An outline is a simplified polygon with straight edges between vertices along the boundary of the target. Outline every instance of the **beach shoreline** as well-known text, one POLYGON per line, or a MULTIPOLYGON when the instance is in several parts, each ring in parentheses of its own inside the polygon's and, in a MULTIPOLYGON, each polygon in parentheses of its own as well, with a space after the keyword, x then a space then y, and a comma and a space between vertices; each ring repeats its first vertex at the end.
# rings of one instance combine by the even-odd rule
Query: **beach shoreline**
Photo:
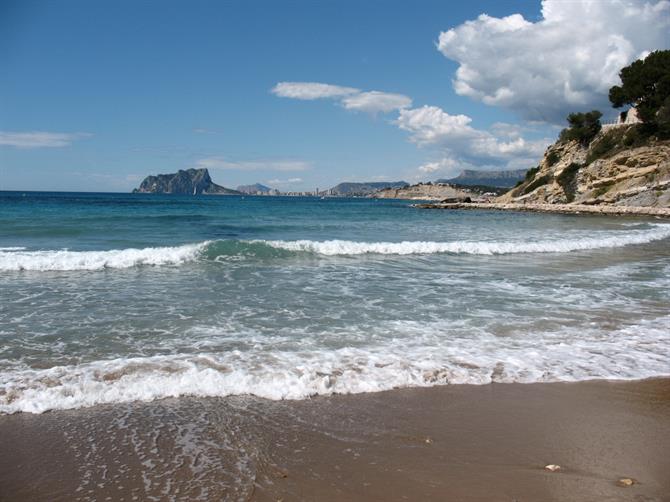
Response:
POLYGON ((512 211, 546 213, 571 214, 629 215, 636 216, 650 216, 670 218, 670 208, 638 206, 587 205, 583 204, 532 204, 510 203, 477 202, 465 203, 445 203, 438 202, 432 203, 415 204, 414 207, 425 209, 464 210, 479 210, 512 211))
POLYGON ((153 496, 163 500, 470 500, 474 501, 525 500, 622 500, 670 501, 670 457, 670 378, 636 381, 590 381, 574 383, 459 385, 401 389, 369 394, 339 395, 296 401, 270 401, 249 396, 221 398, 184 397, 147 402, 124 403, 33 415, 28 413, 0 416, 0 500, 145 500, 153 496), (624 477, 634 480, 633 486, 619 487, 616 482, 624 477), (558 473, 545 470, 548 463, 562 466, 558 473))

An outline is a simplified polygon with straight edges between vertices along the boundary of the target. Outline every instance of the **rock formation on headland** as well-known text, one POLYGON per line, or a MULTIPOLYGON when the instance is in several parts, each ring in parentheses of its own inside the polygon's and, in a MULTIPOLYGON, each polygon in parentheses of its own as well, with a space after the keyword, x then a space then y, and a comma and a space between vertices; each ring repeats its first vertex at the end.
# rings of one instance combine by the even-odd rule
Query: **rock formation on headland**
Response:
POLYGON ((632 106, 628 111, 621 113, 616 124, 600 125, 602 113, 596 110, 584 113, 573 113, 568 116, 569 127, 562 131, 558 141, 547 149, 539 166, 528 171, 524 182, 495 201, 502 203, 600 205, 635 207, 670 208, 670 51, 656 51, 620 70, 621 86, 610 87, 609 98, 613 107, 632 106))
POLYGON ((198 195, 202 194, 209 195, 239 195, 240 192, 215 184, 211 179, 207 169, 196 169, 180 170, 174 174, 167 174, 151 175, 146 177, 137 189, 133 189, 133 193, 150 193, 169 194, 198 195))
POLYGON ((401 188, 406 187, 410 184, 404 181, 397 181, 395 182, 343 182, 323 192, 319 193, 323 195, 341 196, 348 197, 361 196, 365 197, 384 189, 391 188, 401 188))
POLYGON ((371 195, 372 198, 387 199, 426 200, 443 200, 447 199, 451 200, 458 201, 481 196, 481 192, 467 187, 458 188, 445 183, 422 183, 400 188, 389 188, 378 191, 371 195))
POLYGON ((587 144, 574 140, 564 141, 560 140, 548 148, 539 166, 528 171, 526 178, 522 183, 497 199, 499 203, 612 205, 625 206, 670 207, 670 140, 642 137, 640 133, 641 124, 615 126, 602 130, 587 144))

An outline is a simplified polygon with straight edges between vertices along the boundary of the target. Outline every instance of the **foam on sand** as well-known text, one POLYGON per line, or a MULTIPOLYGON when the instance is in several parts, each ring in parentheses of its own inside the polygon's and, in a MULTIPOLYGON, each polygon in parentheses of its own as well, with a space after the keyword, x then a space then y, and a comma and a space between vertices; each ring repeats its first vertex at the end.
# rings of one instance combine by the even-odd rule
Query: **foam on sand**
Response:
POLYGON ((466 337, 445 337, 446 325, 442 323, 426 324, 407 322, 394 328, 415 334, 405 340, 393 340, 361 347, 321 348, 286 350, 256 350, 195 354, 182 354, 112 359, 46 369, 15 368, 0 372, 0 413, 28 412, 39 413, 49 410, 79 408, 105 403, 115 403, 190 395, 206 397, 250 394, 269 399, 302 399, 315 395, 343 394, 380 391, 403 387, 426 387, 444 384, 466 384, 555 382, 597 379, 640 379, 670 375, 670 316, 623 327, 614 331, 586 327, 575 334, 574 328, 517 337, 479 333, 466 337))

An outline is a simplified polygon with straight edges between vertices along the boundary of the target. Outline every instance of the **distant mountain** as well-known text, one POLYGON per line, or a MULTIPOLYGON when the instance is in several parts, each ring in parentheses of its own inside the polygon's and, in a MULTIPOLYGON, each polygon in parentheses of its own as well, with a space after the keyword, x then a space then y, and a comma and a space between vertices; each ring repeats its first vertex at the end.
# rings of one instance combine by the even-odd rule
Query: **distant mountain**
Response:
POLYGON ((515 186, 518 182, 524 179, 527 169, 519 170, 505 170, 487 171, 465 170, 460 173, 457 177, 448 179, 440 179, 435 182, 439 183, 444 183, 468 186, 477 185, 495 187, 504 187, 506 188, 515 186))
POLYGON ((207 195, 239 195, 240 192, 218 185, 212 182, 208 170, 204 169, 196 169, 180 170, 174 174, 163 174, 147 176, 142 182, 139 187, 133 190, 133 193, 150 193, 173 194, 196 195, 204 194, 207 195))
POLYGON ((256 183, 251 185, 242 185, 237 187, 236 190, 243 193, 248 194, 255 194, 259 193, 266 194, 273 190, 272 188, 266 186, 259 183, 256 183))
POLYGON ((387 188, 402 188, 410 185, 404 181, 398 181, 396 182, 344 182, 337 185, 326 191, 321 193, 330 195, 343 196, 365 196, 387 188))

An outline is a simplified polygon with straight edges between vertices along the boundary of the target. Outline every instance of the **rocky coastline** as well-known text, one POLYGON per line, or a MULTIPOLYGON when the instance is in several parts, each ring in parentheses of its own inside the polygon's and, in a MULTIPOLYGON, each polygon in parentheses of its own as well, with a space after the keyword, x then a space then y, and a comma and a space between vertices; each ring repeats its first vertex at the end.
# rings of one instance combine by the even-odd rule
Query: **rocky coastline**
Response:
POLYGON ((435 203, 414 204, 414 207, 426 209, 465 210, 481 210, 514 211, 569 214, 627 215, 670 218, 670 208, 664 207, 624 206, 602 205, 570 204, 530 203, 475 202, 467 203, 451 203, 439 202, 435 203))

